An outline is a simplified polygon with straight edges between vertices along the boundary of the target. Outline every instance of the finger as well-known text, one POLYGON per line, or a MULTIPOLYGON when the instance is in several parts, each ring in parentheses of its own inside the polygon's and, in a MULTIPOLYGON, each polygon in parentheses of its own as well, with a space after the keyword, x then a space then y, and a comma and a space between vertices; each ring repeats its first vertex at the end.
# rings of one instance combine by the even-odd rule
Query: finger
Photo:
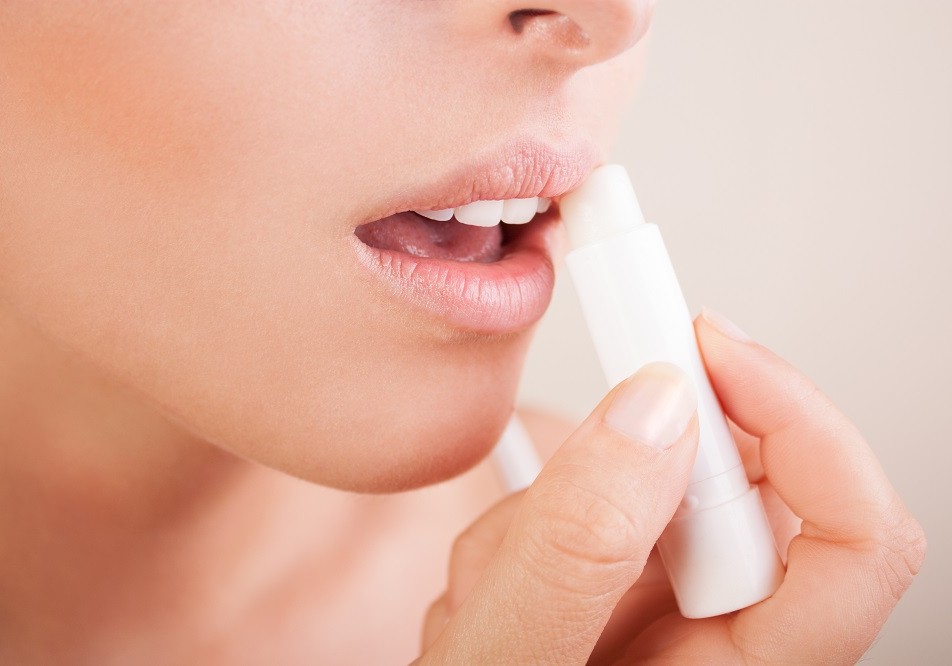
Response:
POLYGON ((651 364, 615 389, 557 452, 527 492, 495 557, 426 657, 458 663, 522 663, 542 660, 563 663, 584 663, 619 600, 638 578, 657 539, 682 498, 694 459, 697 433, 696 404, 692 381, 680 370, 667 364, 651 364))
POLYGON ((784 565, 787 561, 787 549, 792 538, 800 533, 801 521, 780 497, 766 479, 760 455, 760 439, 746 432, 735 423, 728 419, 728 424, 742 459, 749 482, 758 485, 768 520, 773 532, 778 549, 784 565))
POLYGON ((451 550, 446 597, 446 606, 449 614, 454 613, 462 604, 498 550, 509 527, 516 510, 524 494, 524 490, 510 495, 492 507, 456 538, 451 550))
POLYGON ((644 570, 636 583, 622 598, 614 610, 606 627, 603 631, 589 660, 589 664, 616 664, 624 653, 632 639, 660 618, 669 613, 677 613, 676 599, 656 548, 650 555, 644 570))
MULTIPOLYGON (((451 551, 447 592, 430 609, 424 631, 424 650, 430 646, 449 618, 464 601, 500 546, 524 492, 522 491, 508 496, 492 507, 456 538, 451 551)), ((614 610, 591 658, 591 663, 609 663, 627 639, 666 613, 676 611, 676 601, 656 548, 651 553, 642 573, 614 610)))
POLYGON ((480 517, 456 539, 451 550, 447 589, 445 593, 430 606, 425 618, 421 644, 423 653, 429 649, 450 618, 468 594, 499 547, 523 493, 519 491, 503 499, 480 517))
POLYGON ((876 458, 855 428, 808 378, 764 347, 752 342, 743 342, 727 336, 708 319, 702 316, 696 326, 700 346, 715 389, 729 417, 748 433, 760 438, 760 455, 766 473, 775 489, 795 513, 803 518, 817 534, 842 541, 865 541, 877 537, 881 517, 892 510, 896 496, 876 458))
POLYGON ((801 519, 792 512, 766 479, 760 453, 760 439, 748 433, 728 418, 729 427, 742 459, 749 482, 758 486, 760 494, 782 561, 786 566, 788 546, 793 537, 800 533, 801 519))
POLYGON ((782 586, 772 598, 739 614, 732 628, 735 637, 769 652, 783 645, 796 660, 808 662, 835 654, 849 659, 861 656, 920 566, 925 551, 921 528, 904 507, 868 446, 856 429, 806 377, 767 349, 739 335, 720 315, 708 315, 699 319, 696 326, 701 349, 715 389, 731 419, 748 432, 761 438, 760 451, 766 476, 781 499, 803 520, 802 535, 790 543, 788 570, 782 586))
POLYGON ((795 515, 773 488, 769 482, 764 479, 757 484, 767 517, 772 530, 779 553, 784 564, 786 565, 789 545, 793 538, 800 534, 802 521, 799 517, 795 515))
POLYGON ((733 438, 736 444, 746 471, 748 479, 751 483, 759 483, 764 477, 764 472, 760 455, 760 439, 750 434, 745 431, 732 421, 728 419, 728 424, 733 438))
POLYGON ((450 616, 447 606, 445 593, 430 605, 425 617, 421 641, 421 653, 426 652, 435 641, 444 628, 450 616))

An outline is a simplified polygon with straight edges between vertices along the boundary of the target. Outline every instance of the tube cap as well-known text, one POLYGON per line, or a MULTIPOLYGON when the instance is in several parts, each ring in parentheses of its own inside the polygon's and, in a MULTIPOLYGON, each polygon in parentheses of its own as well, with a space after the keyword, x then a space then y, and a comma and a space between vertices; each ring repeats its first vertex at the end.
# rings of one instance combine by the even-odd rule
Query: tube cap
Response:
POLYGON ((672 585, 681 614, 688 618, 705 618, 735 611, 768 598, 776 591, 783 579, 784 571, 760 497, 758 488, 754 485, 749 491, 726 503, 699 511, 688 511, 672 520, 658 542, 659 551, 672 585))
POLYGON ((614 164, 608 164, 595 169, 581 186, 561 199, 559 203, 559 210, 569 236, 570 243, 573 248, 582 247, 646 223, 625 166, 614 164))

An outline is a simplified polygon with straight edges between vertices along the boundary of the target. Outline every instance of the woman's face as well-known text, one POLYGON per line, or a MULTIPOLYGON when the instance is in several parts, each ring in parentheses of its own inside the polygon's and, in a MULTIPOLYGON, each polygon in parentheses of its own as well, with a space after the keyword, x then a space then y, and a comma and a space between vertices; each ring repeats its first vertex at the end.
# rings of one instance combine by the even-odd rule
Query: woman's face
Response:
POLYGON ((192 434, 227 450, 317 482, 359 490, 393 490, 435 481, 462 471, 487 453, 508 419, 530 330, 548 302, 558 235, 552 212, 523 227, 480 228, 395 212, 453 207, 477 200, 558 196, 603 159, 638 64, 637 43, 649 22, 650 0, 553 0, 523 4, 502 0, 282 0, 127 2, 116 0, 53 0, 0 5, 0 307, 31 323, 48 344, 67 349, 192 434))

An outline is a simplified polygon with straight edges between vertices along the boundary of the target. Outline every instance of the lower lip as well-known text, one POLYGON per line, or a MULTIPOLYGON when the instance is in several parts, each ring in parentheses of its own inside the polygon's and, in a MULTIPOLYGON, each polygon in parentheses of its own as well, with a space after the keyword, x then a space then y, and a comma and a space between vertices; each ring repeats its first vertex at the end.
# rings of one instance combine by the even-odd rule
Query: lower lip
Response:
POLYGON ((544 313, 551 299, 554 284, 553 247, 558 217, 554 210, 536 218, 504 246, 502 259, 489 263, 465 262, 417 257, 401 252, 370 247, 351 235, 359 261, 387 285, 396 297, 457 329, 486 336, 519 332, 535 324, 544 313))

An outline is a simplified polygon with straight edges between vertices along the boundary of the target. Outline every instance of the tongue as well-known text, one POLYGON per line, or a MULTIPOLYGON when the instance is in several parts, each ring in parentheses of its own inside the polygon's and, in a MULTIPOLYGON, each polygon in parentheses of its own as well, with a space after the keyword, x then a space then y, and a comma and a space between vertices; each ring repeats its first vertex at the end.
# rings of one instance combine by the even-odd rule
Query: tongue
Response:
POLYGON ((405 212, 357 227, 355 233, 360 240, 371 247, 404 252, 412 256, 486 263, 498 260, 503 252, 501 248, 503 240, 501 226, 481 227, 461 224, 453 219, 445 222, 433 221, 411 212, 405 212))

